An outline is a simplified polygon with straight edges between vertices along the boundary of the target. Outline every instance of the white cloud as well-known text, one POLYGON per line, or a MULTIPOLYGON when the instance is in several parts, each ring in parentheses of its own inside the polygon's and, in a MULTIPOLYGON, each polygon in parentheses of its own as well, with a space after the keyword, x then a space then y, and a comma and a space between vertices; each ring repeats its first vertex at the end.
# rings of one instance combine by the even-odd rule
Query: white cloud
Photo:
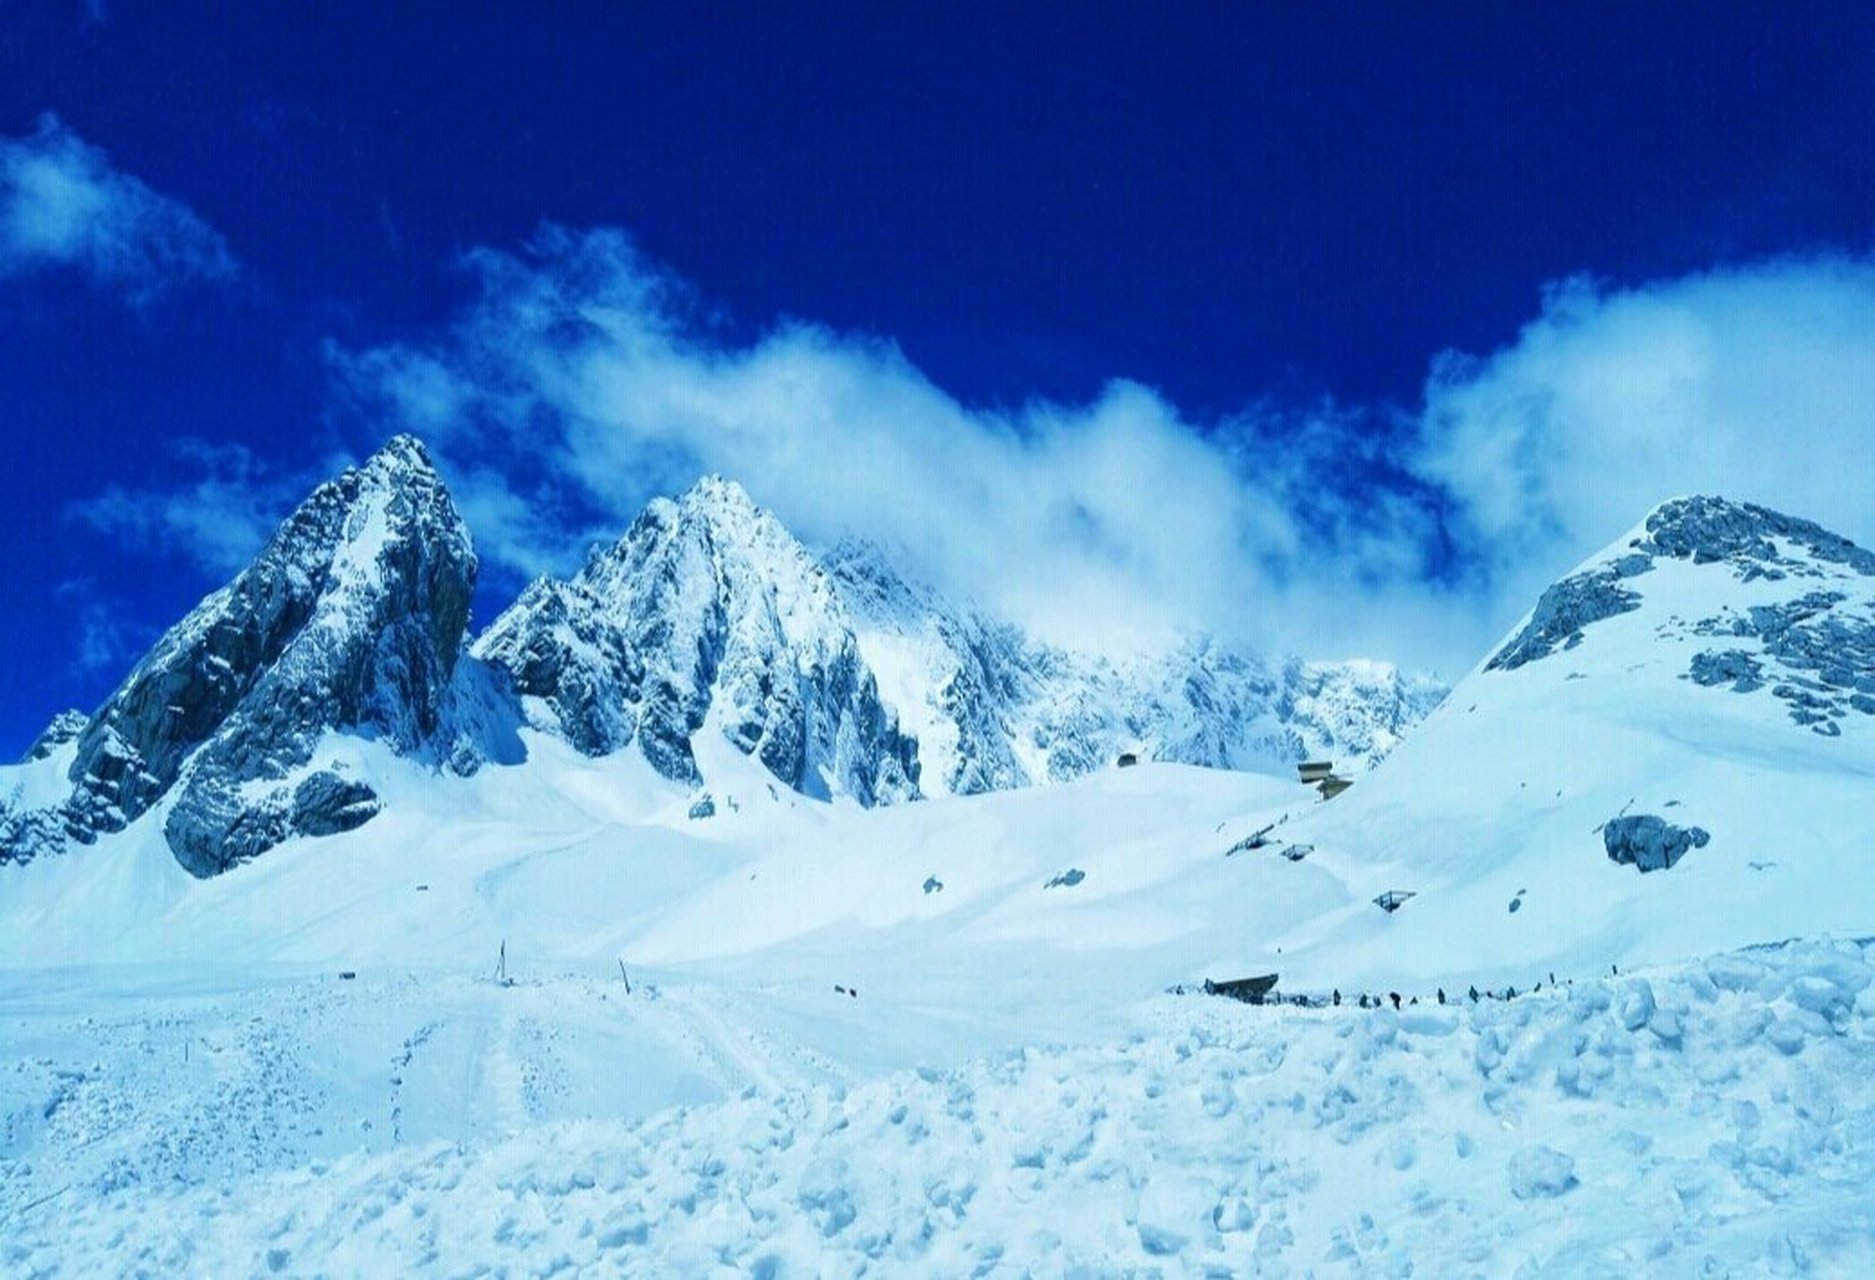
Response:
POLYGON ((481 295, 435 342, 332 355, 336 369, 381 430, 417 429, 444 457, 485 559, 523 574, 573 566, 593 533, 617 534, 649 496, 683 490, 704 470, 734 476, 809 542, 858 533, 907 549, 927 577, 1063 638, 1153 638, 1172 628, 1202 626, 1318 657, 1363 653, 1459 672, 1510 626, 1543 585, 1673 494, 1700 490, 1760 500, 1864 538, 1874 530, 1868 482, 1875 410, 1875 267, 1848 260, 1778 262, 1620 291, 1570 281, 1547 294, 1540 315, 1506 348, 1481 359, 1448 354, 1436 361, 1421 408, 1256 405, 1225 421, 1196 422, 1148 388, 1118 378, 1089 405, 1034 403, 1005 412, 967 408, 925 378, 889 341, 788 321, 751 344, 725 340, 681 281, 642 259, 620 232, 548 229, 522 253, 471 255, 481 295))
POLYGON ((282 519, 311 489, 346 465, 340 459, 326 459, 314 467, 284 474, 239 445, 214 445, 197 439, 182 439, 169 446, 178 463, 191 477, 179 486, 162 485, 142 490, 113 485, 96 496, 73 503, 67 509, 67 517, 96 532, 134 547, 179 555, 217 583, 244 568, 272 534, 282 519))
POLYGON ((889 343, 790 322, 750 346, 725 345, 692 319, 694 302, 680 284, 643 262, 619 234, 546 232, 530 260, 479 253, 482 299, 444 341, 429 349, 387 348, 338 359, 350 384, 404 427, 423 431, 449 460, 466 508, 533 512, 536 518, 475 529, 484 556, 528 571, 572 560, 564 521, 543 518, 531 495, 554 485, 565 509, 616 534, 649 496, 683 489, 708 469, 740 479, 802 537, 822 543, 853 532, 910 547, 927 574, 1028 620, 1124 635, 1160 630, 1169 618, 1213 613, 1209 605, 1243 591, 1242 565, 1268 534, 1288 535, 1289 524, 1224 446, 1206 442, 1160 398, 1139 385, 1117 380, 1090 406, 1036 404, 1008 414, 968 410, 932 384, 889 343))
POLYGON ((1482 579, 1521 598, 1629 528, 1654 503, 1682 493, 1714 493, 1773 506, 1866 542, 1875 527, 1875 263, 1830 258, 1768 262, 1620 291, 1571 280, 1549 291, 1541 315, 1508 347, 1481 361, 1445 358, 1428 384, 1423 426, 1410 464, 1450 498, 1457 534, 1482 579))
POLYGON ((128 669, 154 639, 152 628, 132 620, 122 601, 107 599, 99 594, 97 583, 91 578, 78 578, 61 583, 55 591, 55 598, 72 611, 76 628, 68 663, 70 672, 82 677, 119 673, 128 669))
POLYGON ((48 114, 40 119, 34 132, 22 138, 0 137, 0 276, 61 267, 81 271, 99 286, 117 292, 135 305, 146 304, 170 288, 187 283, 226 283, 239 274, 237 261, 221 236, 183 204, 159 194, 135 178, 113 168, 106 154, 78 137, 56 117, 48 114))

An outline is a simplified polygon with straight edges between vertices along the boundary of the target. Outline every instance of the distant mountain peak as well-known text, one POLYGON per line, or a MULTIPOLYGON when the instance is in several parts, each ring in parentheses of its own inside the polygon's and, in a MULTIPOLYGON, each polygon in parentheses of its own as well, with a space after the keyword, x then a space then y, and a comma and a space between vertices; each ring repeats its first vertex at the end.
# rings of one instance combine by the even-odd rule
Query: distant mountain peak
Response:
POLYGON ((403 433, 392 436, 381 445, 360 468, 365 471, 410 471, 436 473, 435 464, 427 447, 417 436, 403 433))
POLYGON ((708 473, 699 478, 679 500, 679 505, 692 510, 727 510, 751 514, 757 513, 758 507, 746 489, 738 482, 716 473, 708 473))
POLYGON ((1130 653, 1082 652, 1036 639, 1014 624, 947 600, 929 585, 907 578, 878 545, 849 538, 821 556, 857 630, 860 648, 918 744, 926 789, 966 793, 1066 780, 1113 764, 1123 752, 1158 761, 1282 772, 1304 756, 1326 754, 1357 770, 1377 762, 1446 692, 1438 682, 1403 676, 1385 662, 1306 663, 1297 658, 1271 662, 1256 652, 1198 631, 1179 635, 1163 646, 1130 653))

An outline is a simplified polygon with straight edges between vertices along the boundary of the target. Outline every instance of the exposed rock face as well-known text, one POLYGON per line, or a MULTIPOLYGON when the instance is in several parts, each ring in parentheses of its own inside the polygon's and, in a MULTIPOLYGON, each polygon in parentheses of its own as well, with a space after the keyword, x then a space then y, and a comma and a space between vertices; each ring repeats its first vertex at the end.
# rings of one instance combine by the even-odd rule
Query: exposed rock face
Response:
POLYGON ((929 588, 902 578, 877 546, 846 541, 823 559, 859 633, 860 647, 918 744, 927 788, 965 794, 1070 779, 1113 764, 1121 752, 1137 752, 1149 759, 1227 768, 1280 769, 1306 756, 1326 754, 1357 768, 1376 762, 1444 697, 1445 687, 1430 679, 1407 677, 1383 663, 1271 663, 1258 654, 1196 636, 1160 652, 1119 659, 1072 652, 1034 639, 1021 630, 945 600, 929 588))
POLYGON ((1815 524, 1758 506, 1709 497, 1690 497, 1661 504, 1623 549, 1549 587, 1528 621, 1486 664, 1486 670, 1508 671, 1580 644, 1586 629, 1601 620, 1642 607, 1647 576, 1664 561, 1688 562, 1738 583, 1777 584, 1787 598, 1735 608, 1724 604, 1725 588, 1714 590, 1712 612, 1686 624, 1691 633, 1732 642, 1694 655, 1685 676, 1697 685, 1751 695, 1769 684, 1770 695, 1786 703, 1791 721, 1829 738, 1842 734, 1840 722, 1852 712, 1875 716, 1875 588, 1875 554, 1815 524))
POLYGON ((1693 560, 1697 563, 1731 562, 1743 579, 1806 572, 1806 562, 1845 566, 1860 575, 1875 577, 1875 554, 1812 522, 1785 515, 1765 507, 1713 497, 1695 496, 1663 503, 1647 520, 1647 537, 1639 546, 1645 554, 1693 560), (1773 540, 1782 539, 1802 554, 1795 556, 1785 555, 1773 540))
POLYGON ((1525 664, 1581 643, 1584 630, 1593 623, 1640 607, 1641 596, 1621 583, 1654 567, 1651 556, 1631 555, 1560 580, 1544 591, 1524 628, 1486 663, 1486 670, 1513 670, 1525 664))
POLYGON ((917 745, 899 732, 896 718, 883 701, 824 571, 769 513, 757 509, 740 486, 711 476, 678 501, 654 500, 617 545, 598 552, 571 582, 538 581, 476 642, 475 653, 508 672, 533 722, 595 756, 635 743, 658 772, 682 782, 700 782, 690 740, 711 718, 734 747, 756 758, 787 785, 809 796, 846 795, 867 806, 918 796, 917 745))
MULTIPOLYGON (((400 436, 363 465, 318 488, 282 525, 252 565, 168 632, 81 730, 69 776, 71 795, 56 811, 59 839, 82 844, 121 829, 173 794, 164 830, 177 859, 198 877, 214 874, 289 837, 348 829, 377 811, 367 784, 307 769, 326 730, 351 730, 379 740, 399 751, 467 772, 500 747, 485 714, 484 674, 458 670, 477 568, 467 532, 420 443, 400 436)), ((35 838, 0 830, 0 860, 23 860, 47 849, 44 819, 34 818, 35 838)))
POLYGON ((1704 847, 1709 841, 1709 833, 1698 826, 1682 828, 1653 815, 1629 815, 1610 820, 1603 828, 1604 845, 1609 859, 1621 865, 1632 865, 1642 873, 1671 868, 1691 849, 1704 847))
POLYGON ((1736 649, 1721 651, 1708 651, 1695 655, 1691 664, 1690 675, 1694 682, 1707 687, 1729 684, 1733 691, 1743 693, 1751 692, 1763 685, 1761 664, 1749 654, 1736 649))

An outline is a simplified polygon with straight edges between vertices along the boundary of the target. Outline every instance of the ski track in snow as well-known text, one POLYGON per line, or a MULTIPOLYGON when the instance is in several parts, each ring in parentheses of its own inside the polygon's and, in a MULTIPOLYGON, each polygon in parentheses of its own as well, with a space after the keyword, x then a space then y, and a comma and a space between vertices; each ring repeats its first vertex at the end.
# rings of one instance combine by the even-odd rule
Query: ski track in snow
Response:
POLYGON ((25 1056, 7 1078, 0 1190, 0 1268, 16 1276, 219 1274, 672 1274, 1865 1275, 1875 1246, 1875 955, 1867 944, 1798 943, 1497 1002, 1391 1010, 1254 1008, 1194 997, 1148 1001, 1108 1043, 1022 1050, 947 1071, 920 1069, 848 1086, 811 1068, 812 1053, 752 1024, 758 994, 647 985, 619 1005, 616 1021, 689 1044, 728 1098, 636 1118, 574 1119, 564 1043, 532 1011, 594 999, 588 980, 543 981, 533 988, 461 983, 445 996, 507 1002, 484 1022, 479 1109, 512 1129, 399 1142, 394 1079, 445 1049, 442 1021, 372 1020, 379 1009, 417 1011, 442 983, 400 979, 368 992, 309 983, 269 984, 247 1021, 228 1016, 250 999, 155 1001, 150 1012, 88 1022, 95 1066, 25 1056), (388 1045, 378 1097, 349 1097, 311 1061, 311 1045, 338 1034, 388 1045), (353 1113, 384 1120, 346 1155, 318 1155, 318 1131, 353 1113))

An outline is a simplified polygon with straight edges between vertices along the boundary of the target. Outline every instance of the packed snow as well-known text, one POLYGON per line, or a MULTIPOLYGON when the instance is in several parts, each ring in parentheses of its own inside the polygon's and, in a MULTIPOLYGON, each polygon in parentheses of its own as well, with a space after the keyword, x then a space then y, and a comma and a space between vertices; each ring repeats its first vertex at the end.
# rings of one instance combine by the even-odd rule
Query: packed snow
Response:
MULTIPOLYGON (((1507 1002, 1302 1010, 1164 997, 1133 1007, 1104 1043, 1011 1050, 952 1067, 861 1074, 805 1051, 749 993, 564 979, 505 987, 382 977, 354 987, 323 977, 256 985, 224 997, 173 990, 61 1022, 42 1011, 66 991, 15 991, 0 1008, 20 1056, 6 1079, 5 1265, 13 1274, 919 1274, 1858 1275, 1875 1255, 1875 960, 1866 944, 1810 943, 1723 956, 1667 971, 1579 981, 1507 1002), (687 1104, 634 1120, 649 1082, 687 1104)), ((868 992, 848 1034, 899 1011, 868 992)))
MULTIPOLYGON (((896 1274, 1867 1275, 1875 1258, 1875 722, 1861 647, 1875 625, 1875 561, 1797 522, 1705 500, 1663 511, 1547 595, 1516 635, 1384 762, 1332 801, 1295 779, 1171 764, 1106 765, 1059 784, 866 808, 858 795, 802 796, 737 739, 744 703, 712 699, 684 743, 693 771, 657 769, 638 746, 593 756, 543 722, 514 732, 525 763, 454 772, 388 738, 309 728, 303 758, 324 777, 366 780, 382 811, 351 831, 289 838, 205 881, 182 869, 163 834, 176 795, 91 845, 0 869, 0 1270, 10 1274, 896 1274), (1278 1002, 1255 1007, 1204 993, 1205 986, 1276 974, 1278 1002), (1681 554, 1688 527, 1727 533, 1681 554)), ((81 746, 58 735, 0 782, 15 807, 55 793, 81 746)), ((745 648, 781 658, 758 608, 745 648)), ((539 636, 559 626, 542 592, 539 636)))
MULTIPOLYGON (((1464 968, 1402 990, 1401 1009, 1349 983, 1338 1007, 1249 1007, 1192 993, 1203 977, 1243 977, 1296 918, 1386 917, 1320 853, 1294 863, 1269 848, 1227 854, 1246 832, 1319 826, 1335 811, 1299 783, 1185 767, 1144 765, 1046 788, 868 811, 795 797, 722 739, 697 735, 718 813, 691 819, 692 795, 628 754, 592 761, 547 737, 530 737, 531 787, 495 771, 442 779, 335 738, 389 787, 381 821, 339 837, 296 841, 210 882, 193 881, 153 836, 109 836, 85 858, 41 859, 0 881, 2 1267, 14 1274, 1003 1274, 1673 1274, 1850 1273, 1875 1250, 1875 956, 1863 942, 1802 942, 1614 976, 1586 950, 1538 992, 1471 1002, 1464 968)), ((1599 873, 1636 878, 1591 849, 1599 873)))

